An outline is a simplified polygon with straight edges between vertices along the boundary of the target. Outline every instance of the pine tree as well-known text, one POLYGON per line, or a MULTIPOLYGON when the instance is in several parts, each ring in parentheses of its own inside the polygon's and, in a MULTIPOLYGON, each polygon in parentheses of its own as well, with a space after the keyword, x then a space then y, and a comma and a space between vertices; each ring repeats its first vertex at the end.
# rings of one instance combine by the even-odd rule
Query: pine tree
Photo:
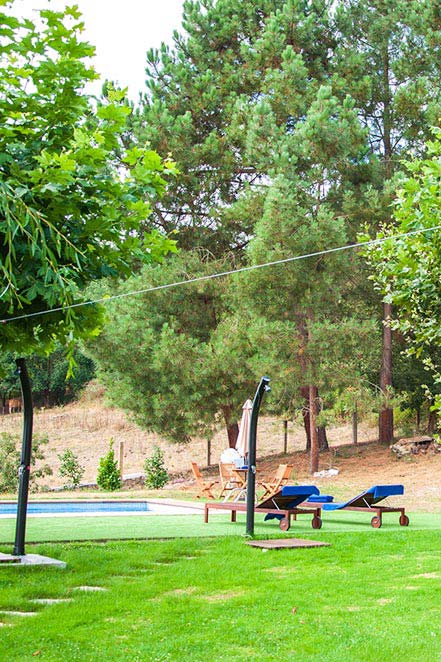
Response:
MULTIPOLYGON (((364 202, 373 212, 370 224, 376 230, 378 223, 390 221, 390 203, 394 188, 392 180, 400 165, 400 155, 410 151, 422 152, 431 128, 438 120, 441 110, 441 98, 439 84, 441 69, 440 47, 441 43, 440 29, 441 17, 439 3, 434 0, 415 1, 411 0, 343 0, 336 5, 336 47, 334 57, 335 68, 344 84, 344 89, 356 102, 360 117, 369 132, 371 176, 367 182, 372 188, 365 190, 364 202)), ((385 393, 392 385, 392 309, 390 303, 383 302, 383 353, 380 386, 385 393)), ((393 410, 385 406, 380 413, 379 434, 380 441, 387 443, 393 439, 393 410)))
MULTIPOLYGON (((246 363, 253 351, 244 334, 236 330, 236 322, 229 317, 228 283, 220 278, 168 288, 116 300, 108 303, 108 321, 102 333, 87 343, 87 350, 97 363, 99 379, 106 385, 109 395, 115 404, 130 411, 141 427, 154 431, 175 443, 185 443, 195 436, 210 436, 220 422, 225 425, 229 445, 234 446, 238 432, 238 421, 243 403, 255 390, 256 376, 246 363)), ((213 273, 227 270, 231 265, 224 261, 210 261, 205 251, 183 252, 159 267, 148 266, 120 287, 118 293, 138 291, 171 283, 185 281, 188 275, 206 277, 213 273)))
POLYGON ((247 153, 241 121, 246 117, 250 100, 264 98, 275 85, 288 100, 280 102, 282 113, 286 114, 283 107, 295 100, 307 77, 322 79, 331 37, 324 24, 326 20, 326 0, 316 0, 313 8, 307 9, 309 3, 304 0, 246 0, 207 0, 203 2, 185 2, 183 16, 184 34, 175 33, 175 47, 148 51, 146 69, 148 90, 142 110, 134 120, 135 134, 149 141, 153 148, 172 153, 181 175, 171 186, 160 204, 154 206, 154 222, 166 231, 177 230, 177 241, 181 248, 206 247, 217 257, 232 249, 241 250, 252 232, 254 219, 262 207, 259 189, 254 187, 267 172, 247 153), (285 62, 283 54, 288 45, 291 54, 285 62), (297 80, 297 68, 301 68, 301 77, 297 80), (305 52, 304 59, 295 53, 305 52))
MULTIPOLYGON (((331 246, 333 242, 352 242, 366 221, 376 228, 385 219, 392 196, 396 156, 403 150, 418 147, 437 109, 439 65, 436 56, 439 40, 437 4, 434 0, 421 2, 340 0, 336 3, 325 0, 208 0, 184 4, 184 34, 176 33, 174 48, 148 53, 148 90, 144 105, 133 122, 135 133, 163 153, 172 152, 182 175, 154 210, 154 224, 169 231, 176 228, 179 244, 185 249, 205 245, 217 258, 232 249, 239 260, 264 261, 272 255, 287 255, 331 246), (272 240, 283 229, 284 237, 280 246, 272 240), (276 210, 280 201, 285 217, 276 210)), ((282 320, 300 292, 301 314, 292 320, 294 337, 307 338, 309 347, 323 347, 325 356, 312 362, 304 387, 313 390, 312 378, 326 382, 318 367, 333 363, 325 342, 318 342, 318 329, 308 338, 309 328, 325 326, 327 313, 337 328, 357 328, 356 319, 372 318, 375 305, 372 289, 367 289, 363 263, 355 257, 325 268, 321 259, 309 269, 301 267, 298 289, 283 286, 252 288, 258 303, 251 301, 258 317, 263 309, 265 318, 254 320, 256 327, 282 320), (329 290, 334 294, 332 306, 327 305, 329 290), (342 302, 338 319, 337 302, 342 302)), ((384 385, 389 379, 389 351, 385 353, 384 385)), ((285 356, 295 363, 299 354, 288 350, 285 356)))
POLYGON ((97 483, 100 488, 107 491, 114 491, 121 488, 122 480, 121 474, 118 468, 113 447, 113 439, 111 439, 108 453, 100 459, 99 464, 97 478, 97 483))

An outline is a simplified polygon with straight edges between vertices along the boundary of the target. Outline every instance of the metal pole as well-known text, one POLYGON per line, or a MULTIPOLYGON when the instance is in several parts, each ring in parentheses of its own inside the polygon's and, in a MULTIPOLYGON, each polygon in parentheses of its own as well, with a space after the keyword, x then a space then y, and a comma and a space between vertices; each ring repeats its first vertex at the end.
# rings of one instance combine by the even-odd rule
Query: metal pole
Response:
POLYGON ((27 507, 28 500, 30 468, 32 445, 33 411, 32 395, 31 386, 26 366, 25 359, 21 358, 16 360, 17 369, 19 374, 23 399, 23 431, 21 457, 20 461, 16 529, 14 551, 14 555, 21 556, 25 554, 25 538, 27 507))
POLYGON ((286 420, 283 421, 284 425, 284 454, 287 454, 288 440, 288 421, 286 420))
POLYGON ((248 446, 248 462, 247 485, 247 506, 246 529, 246 534, 250 536, 254 536, 254 517, 255 495, 256 456, 256 443, 257 423, 259 410, 262 399, 265 392, 270 390, 269 384, 270 380, 268 377, 262 377, 256 391, 253 402, 250 423, 248 446))

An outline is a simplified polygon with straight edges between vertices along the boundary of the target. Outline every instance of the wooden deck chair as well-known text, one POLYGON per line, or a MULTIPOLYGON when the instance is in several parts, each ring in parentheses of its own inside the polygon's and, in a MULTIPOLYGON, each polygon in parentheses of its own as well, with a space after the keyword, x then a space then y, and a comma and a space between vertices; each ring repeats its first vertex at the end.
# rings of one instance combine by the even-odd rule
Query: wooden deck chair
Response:
POLYGON ((235 465, 232 463, 225 463, 219 462, 219 470, 221 485, 221 489, 220 498, 227 496, 233 490, 237 490, 243 488, 244 483, 237 474, 234 474, 235 465))
POLYGON ((214 499, 215 497, 212 491, 213 486, 217 484, 217 481, 205 481, 201 473, 197 463, 191 461, 192 470, 198 489, 198 493, 197 498, 209 498, 214 499))
POLYGON ((267 495, 273 494, 279 491, 282 487, 286 485, 290 478, 293 467, 293 465, 285 464, 280 464, 272 480, 266 481, 260 481, 258 485, 264 488, 264 492, 261 496, 261 500, 267 495))

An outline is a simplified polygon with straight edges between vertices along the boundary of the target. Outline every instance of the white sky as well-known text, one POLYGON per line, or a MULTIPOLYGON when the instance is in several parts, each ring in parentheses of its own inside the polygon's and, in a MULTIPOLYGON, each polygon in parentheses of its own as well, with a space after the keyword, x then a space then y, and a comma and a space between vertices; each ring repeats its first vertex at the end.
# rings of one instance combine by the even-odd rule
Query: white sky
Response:
MULTIPOLYGON (((82 14, 85 24, 84 39, 96 47, 96 57, 93 62, 96 69, 103 79, 115 80, 121 87, 129 87, 128 93, 130 98, 137 100, 139 91, 144 91, 146 51, 152 47, 159 47, 161 42, 171 43, 173 30, 181 31, 183 0, 14 0, 14 14, 30 17, 33 9, 50 9, 59 10, 68 5, 77 4, 82 14)), ((98 92, 101 87, 100 83, 93 91, 98 92)))

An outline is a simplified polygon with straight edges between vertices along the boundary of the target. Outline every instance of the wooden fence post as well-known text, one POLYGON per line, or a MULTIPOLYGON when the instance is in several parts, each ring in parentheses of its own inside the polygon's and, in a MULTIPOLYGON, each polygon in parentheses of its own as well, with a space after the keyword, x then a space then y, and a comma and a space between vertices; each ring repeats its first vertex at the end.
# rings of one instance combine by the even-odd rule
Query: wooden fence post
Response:
POLYGON ((119 445, 119 462, 118 464, 121 477, 123 476, 124 454, 124 442, 120 440, 119 445))
POLYGON ((207 466, 210 467, 211 465, 211 439, 207 439, 207 466))
POLYGON ((286 420, 283 421, 284 425, 284 454, 287 454, 288 444, 288 421, 286 420))

